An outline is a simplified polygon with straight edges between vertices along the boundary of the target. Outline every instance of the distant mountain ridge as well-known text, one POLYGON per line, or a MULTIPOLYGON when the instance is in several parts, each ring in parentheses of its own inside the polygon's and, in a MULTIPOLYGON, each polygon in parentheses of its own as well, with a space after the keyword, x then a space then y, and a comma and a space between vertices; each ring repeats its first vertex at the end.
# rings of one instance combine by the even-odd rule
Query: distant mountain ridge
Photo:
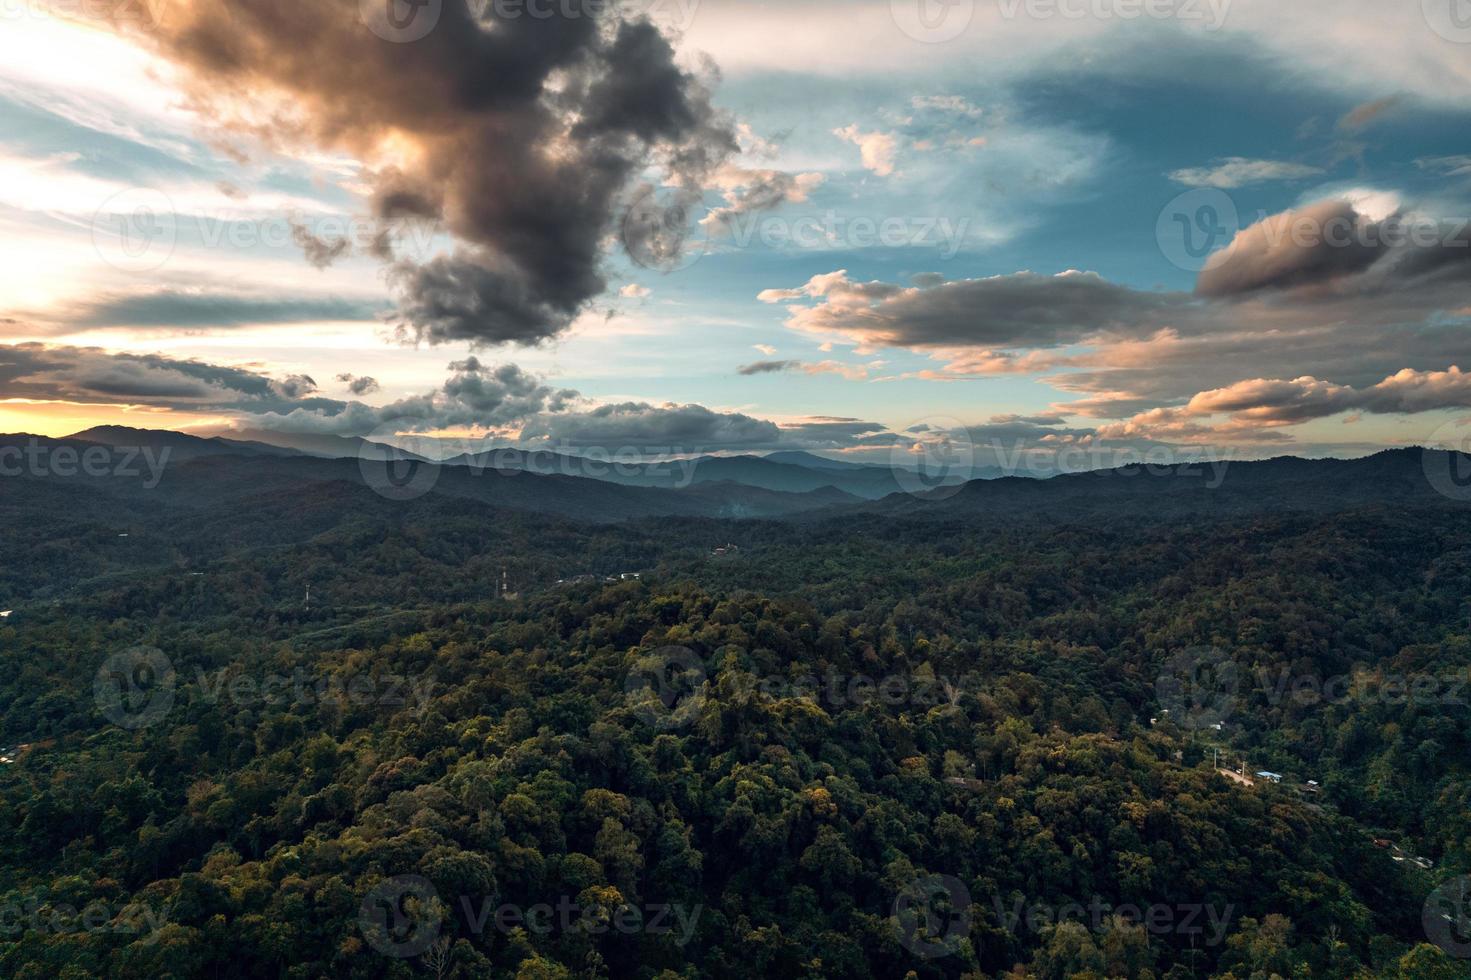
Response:
MULTIPOLYGON (((891 470, 792 452, 771 457, 717 456, 643 464, 618 464, 550 452, 504 449, 453 458, 438 465, 432 492, 512 508, 595 521, 614 521, 659 514, 732 518, 805 516, 811 518, 857 513, 928 519, 1037 515, 1066 520, 1204 513, 1258 512, 1277 508, 1321 510, 1376 503, 1455 504, 1471 497, 1471 461, 1460 454, 1406 447, 1355 459, 1281 457, 1255 461, 1222 461, 1161 468, 1138 466, 1063 475, 1044 480, 1018 476, 975 480, 904 493, 891 470)), ((317 448, 357 445, 363 457, 320 457, 299 449, 246 440, 104 425, 47 444, 149 447, 156 457, 167 449, 170 465, 184 473, 191 492, 208 499, 233 489, 210 487, 212 477, 253 487, 365 482, 365 464, 397 459, 431 465, 396 448, 361 440, 317 444, 317 448)), ((39 437, 0 436, 2 445, 39 437)))
POLYGON ((1106 518, 1157 519, 1194 514, 1228 515, 1287 510, 1320 512, 1383 504, 1471 506, 1471 456, 1410 446, 1355 459, 1280 457, 1263 460, 1220 461, 1160 467, 1131 466, 1056 476, 1046 480, 1011 477, 970 482, 917 495, 900 494, 848 508, 897 517, 953 519, 985 515, 1000 517, 1027 515, 1084 521, 1106 518))
POLYGON ((234 440, 217 437, 204 437, 172 430, 145 429, 116 425, 103 425, 86 429, 70 435, 65 439, 115 447, 151 447, 156 453, 166 447, 175 460, 190 459, 214 455, 285 456, 298 455, 294 450, 267 443, 248 440, 234 440))
MULTIPOLYGON (((446 458, 443 463, 481 469, 519 470, 547 475, 577 476, 630 486, 682 489, 696 483, 734 482, 751 487, 787 493, 808 493, 829 487, 857 497, 873 500, 904 489, 890 466, 835 460, 802 451, 782 451, 766 455, 704 456, 651 462, 622 461, 550 450, 495 447, 480 451, 461 453, 446 458)), ((269 444, 324 458, 382 457, 382 445, 358 438, 319 434, 282 433, 256 429, 214 433, 215 438, 229 445, 269 444)), ((1001 470, 990 468, 970 474, 951 476, 939 482, 957 484, 968 476, 998 476, 1001 470)), ((404 453, 391 448, 387 453, 404 453)))
MULTIPOLYGON (((763 455, 703 456, 647 462, 632 462, 539 449, 496 447, 481 451, 457 454, 443 460, 444 465, 578 477, 629 486, 678 490, 705 483, 730 483, 782 493, 805 494, 830 488, 852 497, 875 500, 904 490, 908 482, 895 475, 904 471, 888 466, 832 459, 803 451, 781 451, 763 455)), ((396 446, 355 437, 316 433, 286 433, 260 429, 216 430, 201 434, 100 425, 74 434, 66 438, 115 446, 151 446, 156 452, 168 447, 176 461, 214 455, 303 455, 326 459, 430 459, 396 446)), ((981 467, 969 473, 946 474, 934 481, 941 485, 957 485, 969 478, 991 478, 1005 475, 998 467, 981 467)))

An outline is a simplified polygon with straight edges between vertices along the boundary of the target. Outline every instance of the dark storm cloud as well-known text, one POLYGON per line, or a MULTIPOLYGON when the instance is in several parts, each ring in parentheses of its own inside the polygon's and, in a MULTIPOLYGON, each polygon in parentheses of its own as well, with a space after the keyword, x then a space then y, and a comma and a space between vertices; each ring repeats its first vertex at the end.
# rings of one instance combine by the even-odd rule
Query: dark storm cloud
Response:
POLYGON ((367 175, 374 182, 376 213, 387 222, 409 218, 435 222, 459 242, 458 251, 422 267, 399 261, 392 276, 402 301, 397 326, 411 341, 534 344, 560 333, 605 285, 600 267, 602 249, 626 187, 648 163, 661 163, 673 183, 694 188, 737 147, 731 127, 711 106, 706 82, 676 65, 670 42, 647 20, 616 20, 616 4, 584 0, 546 6, 547 16, 501 13, 497 5, 444 0, 436 25, 420 38, 395 44, 363 25, 357 0, 280 3, 275 0, 196 0, 152 24, 118 24, 120 30, 143 30, 163 56, 191 70, 194 97, 221 122, 280 143, 347 150, 372 163, 389 137, 413 150, 367 175), (248 112, 236 103, 243 91, 257 98, 248 112))

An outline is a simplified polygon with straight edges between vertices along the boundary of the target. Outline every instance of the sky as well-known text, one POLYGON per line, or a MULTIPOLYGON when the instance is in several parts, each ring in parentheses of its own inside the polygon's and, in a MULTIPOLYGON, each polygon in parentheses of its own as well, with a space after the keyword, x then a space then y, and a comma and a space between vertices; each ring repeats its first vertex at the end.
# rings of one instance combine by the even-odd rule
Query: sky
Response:
POLYGON ((807 450, 856 459, 911 459, 943 440, 967 440, 988 463, 1020 451, 1057 454, 1063 469, 1105 465, 1123 453, 1352 456, 1407 444, 1463 445, 1471 427, 1471 5, 1464 0, 881 0, 418 0, 56 0, 9 0, 0 18, 0 430, 60 435, 95 425, 369 437, 428 432, 466 442, 671 453, 807 450))

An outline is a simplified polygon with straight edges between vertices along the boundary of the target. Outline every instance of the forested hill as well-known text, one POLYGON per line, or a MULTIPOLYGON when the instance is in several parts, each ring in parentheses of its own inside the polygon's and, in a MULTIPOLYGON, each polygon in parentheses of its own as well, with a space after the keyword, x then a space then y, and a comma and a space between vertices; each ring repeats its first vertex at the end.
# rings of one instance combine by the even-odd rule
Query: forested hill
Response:
MULTIPOLYGON (((494 505, 495 493, 457 493, 455 480, 406 501, 376 493, 342 461, 201 456, 150 488, 44 476, 4 481, 0 717, 0 908, 26 912, 0 940, 3 976, 873 977, 1463 977, 1442 900, 1471 868, 1471 733, 1465 682, 1471 659, 1471 508, 1412 483, 1422 461, 1401 453, 1352 462, 1234 464, 1223 487, 1203 488, 1191 474, 1071 477, 1004 490, 1126 504, 1090 520, 967 505, 988 483, 899 515, 856 510, 799 521, 632 515, 612 524, 494 505), (1135 487, 1176 479, 1182 497, 1244 503, 1151 514, 1135 487), (537 930, 485 914, 563 904, 578 917, 537 930), (103 909, 118 929, 61 928, 36 909, 103 909), (668 930, 609 926, 629 909, 676 924, 668 930), (1245 786, 1220 765, 1281 775, 1245 786), (1180 698, 1204 664, 1216 681, 1180 698), (405 916, 383 935, 384 901, 405 916), (1158 910, 1151 926, 1117 910, 1158 910)), ((556 490, 562 482, 523 474, 506 480, 556 490)))
POLYGON ((1407 447, 1352 460, 1285 457, 1257 461, 1228 459, 1176 465, 1139 465, 1058 476, 1043 480, 1015 477, 970 481, 963 485, 894 495, 855 508, 890 515, 937 517, 986 513, 1010 516, 1040 514, 1057 519, 1108 518, 1125 514, 1148 518, 1302 510, 1323 512, 1376 504, 1433 506, 1471 502, 1471 456, 1407 447))

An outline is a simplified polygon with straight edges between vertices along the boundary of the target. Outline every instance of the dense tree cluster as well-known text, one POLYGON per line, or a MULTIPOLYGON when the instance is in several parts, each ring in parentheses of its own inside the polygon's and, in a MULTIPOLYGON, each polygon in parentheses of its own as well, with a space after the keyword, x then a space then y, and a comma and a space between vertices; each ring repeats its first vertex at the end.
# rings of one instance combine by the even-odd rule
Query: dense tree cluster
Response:
POLYGON ((19 977, 481 976, 1171 978, 1460 977, 1469 970, 1427 937, 1421 914, 1430 890, 1471 868, 1471 725, 1467 705, 1471 514, 1433 509, 1088 523, 870 518, 792 523, 681 519, 595 527, 441 500, 326 520, 315 501, 279 501, 270 542, 224 533, 220 518, 136 526, 147 556, 107 562, 22 547, 9 580, 39 583, 0 624, 0 742, 19 749, 0 777, 0 975, 19 977), (1216 728, 1169 716, 1159 680, 1183 650, 1218 649, 1234 669, 1216 728), (173 674, 143 677, 121 706, 102 697, 108 659, 133 650, 159 650, 173 674), (1215 760, 1284 774, 1248 789, 1215 771, 1215 760), (1433 863, 1397 862, 1377 837, 1433 863))

